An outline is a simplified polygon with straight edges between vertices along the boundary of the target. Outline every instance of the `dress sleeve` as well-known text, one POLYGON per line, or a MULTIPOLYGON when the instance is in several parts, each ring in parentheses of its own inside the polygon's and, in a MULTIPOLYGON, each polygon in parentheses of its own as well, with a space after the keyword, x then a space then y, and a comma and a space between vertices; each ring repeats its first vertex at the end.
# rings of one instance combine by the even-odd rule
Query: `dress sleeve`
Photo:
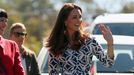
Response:
POLYGON ((53 54, 49 52, 49 67, 48 72, 49 70, 49 75, 59 75, 60 69, 59 61, 58 58, 54 57, 54 55, 53 54))
POLYGON ((92 48, 93 53, 97 58, 98 59, 99 59, 102 64, 106 67, 111 67, 114 63, 114 59, 112 59, 109 57, 108 56, 104 51, 104 50, 98 42, 97 42, 94 38, 89 46, 91 46, 91 50, 92 48))

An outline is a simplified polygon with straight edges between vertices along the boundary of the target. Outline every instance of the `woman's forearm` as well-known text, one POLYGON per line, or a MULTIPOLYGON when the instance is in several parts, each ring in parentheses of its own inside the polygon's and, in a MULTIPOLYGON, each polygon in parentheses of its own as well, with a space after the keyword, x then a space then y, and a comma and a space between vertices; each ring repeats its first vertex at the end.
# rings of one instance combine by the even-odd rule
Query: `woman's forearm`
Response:
POLYGON ((112 60, 114 57, 114 45, 112 44, 107 44, 108 50, 107 55, 108 53, 108 55, 112 60))

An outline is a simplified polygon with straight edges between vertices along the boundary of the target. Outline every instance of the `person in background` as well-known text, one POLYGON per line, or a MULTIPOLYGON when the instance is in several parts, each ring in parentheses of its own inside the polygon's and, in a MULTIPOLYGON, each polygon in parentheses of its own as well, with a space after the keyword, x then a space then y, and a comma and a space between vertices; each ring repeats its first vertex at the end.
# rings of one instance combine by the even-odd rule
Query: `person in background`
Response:
POLYGON ((6 11, 4 9, 0 8, 0 75, 24 75, 24 70, 22 65, 21 62, 19 49, 16 43, 13 41, 3 38, 3 36, 2 36, 7 25, 8 25, 7 21, 8 23, 8 15, 6 11))
POLYGON ((49 75, 59 75, 57 74, 61 73, 61 75, 90 75, 90 73, 89 71, 91 67, 92 63, 92 58, 94 54, 100 61, 101 61, 103 65, 107 67, 111 67, 114 63, 114 55, 113 44, 113 40, 112 33, 109 28, 102 24, 100 25, 100 29, 104 38, 107 42, 107 46, 108 48, 107 53, 106 55, 103 51, 103 49, 101 46, 95 39, 90 37, 89 34, 84 32, 82 22, 82 9, 77 5, 73 3, 65 3, 63 7, 61 9, 59 13, 54 27, 47 41, 46 46, 48 48, 49 54, 49 75))
POLYGON ((26 75, 40 75, 39 68, 38 67, 38 63, 37 62, 35 53, 27 48, 23 45, 25 41, 27 35, 27 31, 25 25, 21 23, 16 23, 12 24, 12 26, 10 28, 10 32, 9 39, 14 41, 18 44, 20 51, 22 63, 26 73, 26 75))

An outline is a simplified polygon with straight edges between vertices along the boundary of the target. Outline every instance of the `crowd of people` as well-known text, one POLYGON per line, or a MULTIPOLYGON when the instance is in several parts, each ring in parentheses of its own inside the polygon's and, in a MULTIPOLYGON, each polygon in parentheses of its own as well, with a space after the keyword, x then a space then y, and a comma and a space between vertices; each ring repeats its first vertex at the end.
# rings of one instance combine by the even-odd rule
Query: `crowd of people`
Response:
MULTIPOLYGON (((107 67, 111 67, 114 63, 114 55, 113 40, 112 33, 109 28, 102 24, 100 24, 100 31, 101 31, 104 38, 107 42, 107 54, 104 53, 103 50, 102 46, 94 39, 89 36, 91 35, 84 31, 82 23, 83 22, 82 17, 82 8, 77 5, 73 3, 65 3, 59 12, 54 27, 47 40, 45 43, 45 47, 47 47, 49 55, 48 70, 49 75, 59 75, 60 72, 61 74, 62 75, 90 75, 89 71, 91 67, 91 64, 93 55, 94 55, 101 61, 103 65, 107 67)), ((16 22, 11 25, 9 39, 6 39, 2 36, 6 27, 8 24, 8 16, 7 12, 3 9, 0 9, 0 75, 39 75, 41 74, 37 62, 35 53, 31 50, 24 46, 25 39, 27 38, 27 31, 25 25, 26 24, 16 22)))
POLYGON ((7 12, 3 9, 0 9, 0 43, 1 41, 0 46, 0 75, 40 75, 40 72, 38 66, 37 59, 36 61, 36 56, 34 52, 23 45, 25 41, 27 35, 27 31, 25 25, 22 23, 16 23, 12 24, 12 26, 10 28, 10 32, 9 39, 4 39, 2 35, 3 35, 5 29, 8 24, 7 21, 8 23, 8 16, 7 12))

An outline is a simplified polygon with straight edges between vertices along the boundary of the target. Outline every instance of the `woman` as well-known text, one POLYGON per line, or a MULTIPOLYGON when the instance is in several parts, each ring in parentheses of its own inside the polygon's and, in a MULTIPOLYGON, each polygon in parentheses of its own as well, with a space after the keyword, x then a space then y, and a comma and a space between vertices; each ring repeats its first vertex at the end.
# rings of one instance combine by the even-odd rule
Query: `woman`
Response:
POLYGON ((78 6, 72 3, 66 3, 61 9, 57 18, 57 20, 53 29, 47 41, 47 43, 46 45, 49 49, 49 75, 59 75, 57 74, 61 73, 61 75, 87 75, 91 74, 89 72, 91 66, 92 60, 93 55, 94 55, 101 61, 103 65, 107 67, 111 67, 112 66, 114 61, 113 40, 112 34, 110 30, 102 24, 101 26, 100 24, 100 29, 102 33, 104 38, 107 42, 108 49, 107 54, 104 54, 102 47, 101 47, 95 39, 89 37, 88 34, 84 33, 84 31, 82 27, 82 9, 78 6))

